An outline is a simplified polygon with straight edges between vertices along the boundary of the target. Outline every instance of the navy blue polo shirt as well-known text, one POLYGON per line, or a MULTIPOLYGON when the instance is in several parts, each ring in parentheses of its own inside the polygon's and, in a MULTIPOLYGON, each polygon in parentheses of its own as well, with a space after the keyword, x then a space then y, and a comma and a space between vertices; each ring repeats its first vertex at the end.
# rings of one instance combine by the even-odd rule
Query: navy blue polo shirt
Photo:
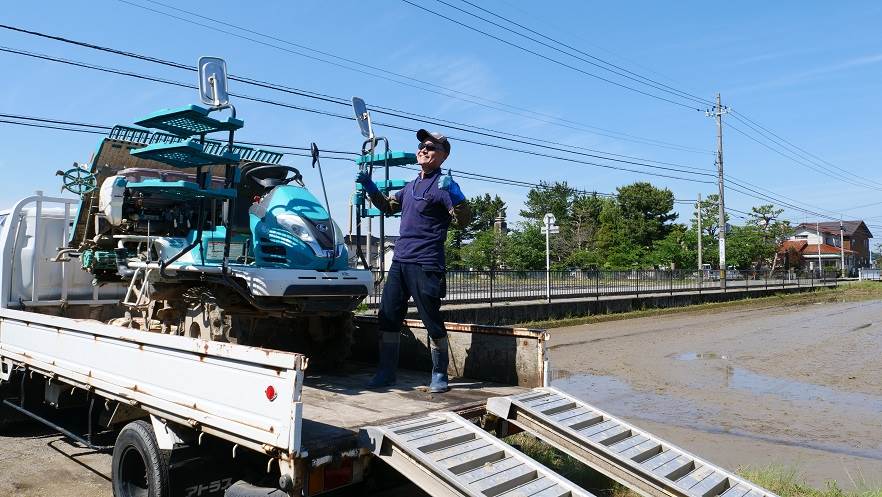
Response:
POLYGON ((418 176, 394 194, 401 206, 400 236, 395 245, 393 260, 404 263, 417 263, 432 269, 444 271, 445 265, 444 245, 451 220, 450 211, 453 207, 449 192, 438 187, 441 176, 441 167, 423 177, 418 176))

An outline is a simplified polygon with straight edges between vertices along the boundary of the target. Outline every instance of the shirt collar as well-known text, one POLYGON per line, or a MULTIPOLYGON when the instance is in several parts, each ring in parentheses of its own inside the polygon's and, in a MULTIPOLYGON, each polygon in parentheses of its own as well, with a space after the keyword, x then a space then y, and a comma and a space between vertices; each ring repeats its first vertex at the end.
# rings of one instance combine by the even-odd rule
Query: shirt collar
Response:
POLYGON ((423 175, 422 169, 418 174, 418 179, 422 180, 423 179, 428 179, 434 177, 435 175, 440 173, 442 168, 440 167, 425 175, 423 175))

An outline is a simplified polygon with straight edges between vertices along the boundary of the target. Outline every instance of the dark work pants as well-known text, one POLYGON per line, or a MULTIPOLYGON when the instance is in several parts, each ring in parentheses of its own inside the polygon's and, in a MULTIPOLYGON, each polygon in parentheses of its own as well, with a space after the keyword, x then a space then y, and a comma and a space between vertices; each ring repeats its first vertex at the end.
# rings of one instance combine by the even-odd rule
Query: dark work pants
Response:
POLYGON ((424 269, 420 264, 393 261, 389 269, 381 300, 379 312, 379 331, 384 332, 398 332, 406 315, 408 307, 408 299, 412 297, 417 308, 419 315, 427 330, 430 337, 436 339, 446 337, 447 333, 440 312, 441 299, 445 293, 445 274, 441 271, 424 269))

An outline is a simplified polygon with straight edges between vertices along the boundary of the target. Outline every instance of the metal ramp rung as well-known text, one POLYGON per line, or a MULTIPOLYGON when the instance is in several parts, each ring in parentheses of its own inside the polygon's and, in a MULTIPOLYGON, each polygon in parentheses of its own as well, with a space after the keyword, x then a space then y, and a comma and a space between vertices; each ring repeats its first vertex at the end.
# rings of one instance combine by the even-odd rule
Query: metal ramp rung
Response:
POLYGON ((382 426, 364 428, 362 435, 364 445, 433 496, 504 497, 595 497, 587 492, 458 415, 450 412, 441 412, 382 426))
POLYGON ((539 388, 526 393, 508 397, 490 398, 487 403, 487 412, 522 428, 562 451, 647 497, 777 497, 775 494, 695 456, 622 420, 553 388, 539 388))

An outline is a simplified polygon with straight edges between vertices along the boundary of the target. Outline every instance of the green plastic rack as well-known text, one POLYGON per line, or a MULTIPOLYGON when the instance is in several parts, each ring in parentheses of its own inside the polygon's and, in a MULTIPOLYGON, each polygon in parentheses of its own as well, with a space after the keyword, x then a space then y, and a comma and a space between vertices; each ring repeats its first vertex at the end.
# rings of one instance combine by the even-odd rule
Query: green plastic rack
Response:
POLYGON ((229 165, 239 163, 240 157, 237 153, 224 152, 220 154, 213 154, 205 152, 202 145, 194 141, 183 141, 174 143, 158 143, 130 151, 132 155, 144 159, 158 161, 179 168, 191 168, 212 165, 229 165))
POLYGON ((134 123, 145 128, 160 129, 182 138, 221 131, 233 131, 242 128, 245 123, 241 120, 229 117, 224 122, 210 117, 208 109, 194 105, 190 105, 179 108, 159 110, 134 123))

